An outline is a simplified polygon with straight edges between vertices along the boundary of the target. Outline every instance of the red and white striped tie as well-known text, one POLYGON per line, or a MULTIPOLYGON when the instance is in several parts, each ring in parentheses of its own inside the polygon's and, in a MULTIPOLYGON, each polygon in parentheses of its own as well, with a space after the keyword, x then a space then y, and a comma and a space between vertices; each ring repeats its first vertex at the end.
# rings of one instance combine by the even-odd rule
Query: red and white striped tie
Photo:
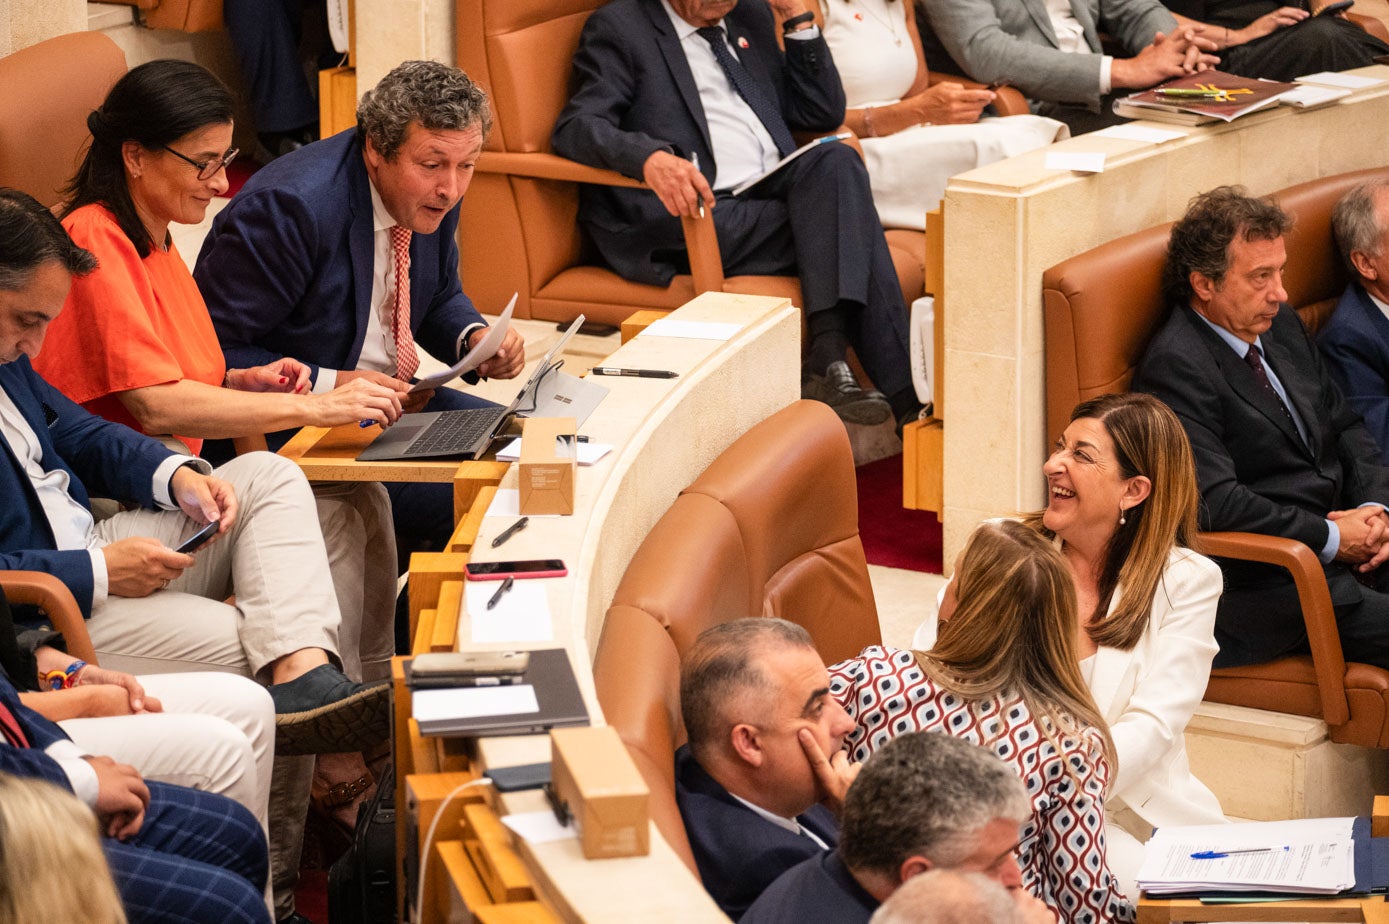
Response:
POLYGON ((397 371, 396 378, 409 382, 419 366, 419 359, 410 325, 410 288, 409 279, 410 259, 409 248, 412 233, 410 229, 397 225, 390 229, 392 251, 394 259, 394 299, 392 319, 396 349, 397 371))

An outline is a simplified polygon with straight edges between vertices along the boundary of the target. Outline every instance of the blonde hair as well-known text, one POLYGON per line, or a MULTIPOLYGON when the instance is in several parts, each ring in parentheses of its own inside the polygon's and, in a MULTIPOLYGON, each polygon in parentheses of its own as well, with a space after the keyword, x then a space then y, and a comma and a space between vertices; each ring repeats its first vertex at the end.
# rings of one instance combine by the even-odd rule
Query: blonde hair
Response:
POLYGON ((80 921, 84 924, 126 924, 127 919, 101 847, 97 821, 92 812, 69 793, 46 781, 16 777, 0 773, 0 924, 26 924, 46 920, 80 921))
MULTIPOLYGON (((1082 403, 1073 410, 1071 420, 1094 419, 1103 426, 1113 445, 1121 479, 1143 475, 1152 486, 1147 500, 1125 512, 1126 523, 1116 525, 1099 570, 1099 600, 1085 630, 1095 644, 1122 650, 1132 650, 1146 630, 1155 597, 1174 546, 1192 548, 1197 539, 1197 510, 1200 499, 1193 455, 1186 432, 1173 411, 1160 400, 1146 393, 1107 394, 1082 403), (1112 614, 1108 613, 1111 597, 1120 585, 1124 589, 1112 614)), ((1053 534, 1042 525, 1042 511, 1025 516, 1023 521, 1049 538, 1053 534)))
POLYGON ((1111 767, 1110 780, 1117 774, 1117 759, 1107 727, 1079 670, 1076 640, 1077 598, 1070 572, 1058 549, 1022 522, 1004 520, 980 524, 966 544, 954 579, 957 604, 952 616, 940 626, 935 644, 929 652, 916 652, 917 661, 934 681, 968 700, 1013 695, 1022 700, 1048 740, 1061 751, 1058 734, 1083 739, 1091 728, 1097 733, 1111 767))

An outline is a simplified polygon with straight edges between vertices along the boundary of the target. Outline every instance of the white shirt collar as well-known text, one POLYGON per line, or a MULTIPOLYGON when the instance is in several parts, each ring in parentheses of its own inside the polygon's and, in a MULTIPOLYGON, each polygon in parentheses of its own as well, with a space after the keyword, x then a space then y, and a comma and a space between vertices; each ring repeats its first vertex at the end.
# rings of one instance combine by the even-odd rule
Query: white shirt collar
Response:
POLYGON ((369 177, 369 188, 373 214, 373 232, 380 232, 384 230, 388 230, 398 224, 386 208, 378 192, 369 177))
MULTIPOLYGON (((696 33, 698 28, 680 16, 673 8, 668 0, 662 0, 662 4, 676 30, 677 36, 681 41, 696 33)), ((716 26, 726 32, 726 28, 722 20, 716 26)))

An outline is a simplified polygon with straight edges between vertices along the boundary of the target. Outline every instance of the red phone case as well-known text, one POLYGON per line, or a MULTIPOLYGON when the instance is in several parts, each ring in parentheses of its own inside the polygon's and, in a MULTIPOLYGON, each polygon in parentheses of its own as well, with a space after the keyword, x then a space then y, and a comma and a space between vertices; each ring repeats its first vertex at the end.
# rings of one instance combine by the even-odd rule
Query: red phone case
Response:
POLYGON ((467 570, 465 565, 465 576, 467 580, 476 581, 497 581, 504 580, 509 577, 519 580, 525 579, 563 577, 567 575, 567 567, 556 570, 513 572, 501 572, 486 574, 476 574, 467 570))

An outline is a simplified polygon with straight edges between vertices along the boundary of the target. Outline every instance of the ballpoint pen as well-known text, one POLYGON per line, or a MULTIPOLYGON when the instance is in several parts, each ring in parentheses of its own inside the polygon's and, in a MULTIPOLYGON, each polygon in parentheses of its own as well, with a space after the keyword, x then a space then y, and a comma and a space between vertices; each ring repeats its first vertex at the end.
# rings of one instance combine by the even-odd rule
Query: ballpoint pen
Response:
POLYGON ((1159 88, 1155 91, 1158 96, 1165 97, 1187 99, 1223 100, 1227 98, 1226 90, 1209 90, 1185 88, 1159 88))
POLYGON ((490 611, 497 605, 505 594, 512 588, 514 581, 514 577, 507 577, 486 604, 486 609, 490 611))
POLYGON ((678 373, 666 370, 643 369, 595 366, 591 368, 590 372, 595 375, 606 376, 618 376, 665 379, 677 377, 678 373))
MULTIPOLYGON (((705 216, 705 206, 702 194, 698 196, 698 204, 699 216, 702 220, 705 216)), ((699 170, 699 162, 697 152, 692 152, 690 158, 692 164, 697 171, 699 170)))
POLYGON ((492 540, 491 547, 496 548, 508 540, 518 532, 526 528, 528 524, 528 517, 523 516, 492 540))
POLYGON ((1285 846, 1272 847, 1201 851, 1190 854, 1191 859, 1216 859, 1239 855, 1273 852, 1290 849, 1285 846))

